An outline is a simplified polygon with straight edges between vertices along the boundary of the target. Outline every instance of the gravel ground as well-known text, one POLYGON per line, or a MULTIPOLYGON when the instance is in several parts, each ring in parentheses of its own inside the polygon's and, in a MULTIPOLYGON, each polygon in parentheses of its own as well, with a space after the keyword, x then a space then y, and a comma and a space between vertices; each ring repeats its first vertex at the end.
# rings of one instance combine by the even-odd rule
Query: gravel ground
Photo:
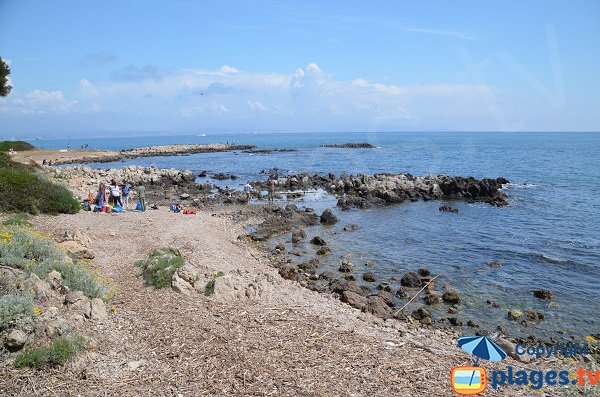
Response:
MULTIPOLYGON (((331 296, 318 294, 280 277, 262 252, 237 237, 244 232, 243 225, 206 211, 193 215, 172 214, 163 209, 144 213, 100 214, 86 212, 55 217, 40 216, 33 219, 36 228, 50 234, 61 234, 66 230, 78 229, 93 239, 94 263, 100 272, 110 277, 118 292, 113 302, 117 310, 104 323, 86 323, 90 328, 81 331, 91 342, 88 350, 62 368, 48 371, 2 369, 0 376, 0 391, 12 396, 384 396, 452 396, 448 376, 453 366, 470 364, 470 357, 456 346, 457 335, 441 330, 427 329, 395 320, 382 321, 351 308, 331 296), (169 289, 161 290, 146 287, 134 262, 145 257, 150 250, 162 246, 177 247, 191 264, 216 272, 221 271, 249 280, 258 274, 270 276, 270 287, 257 299, 235 300, 201 295, 185 296, 169 289)), ((486 395, 500 396, 541 395, 526 388, 510 387, 493 391, 490 387, 486 395)), ((485 365, 488 370, 509 365, 524 367, 509 358, 500 365, 485 365)))

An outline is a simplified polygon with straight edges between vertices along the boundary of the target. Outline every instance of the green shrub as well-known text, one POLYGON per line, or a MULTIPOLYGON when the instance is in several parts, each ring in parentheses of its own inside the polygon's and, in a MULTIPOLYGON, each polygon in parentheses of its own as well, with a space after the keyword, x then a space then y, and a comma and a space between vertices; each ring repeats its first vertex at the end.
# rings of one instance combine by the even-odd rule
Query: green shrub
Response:
POLYGON ((216 279, 225 275, 225 274, 221 271, 217 273, 213 275, 213 276, 208 282, 205 287, 204 294, 206 296, 210 296, 214 294, 214 288, 216 279))
POLYGON ((0 296, 0 330, 6 329, 23 323, 34 317, 34 303, 31 297, 24 295, 19 295, 10 294, 6 295, 0 296))
POLYGON ((106 300, 108 287, 103 280, 84 264, 70 258, 63 252, 59 250, 54 242, 27 230, 14 228, 3 234, 10 237, 0 241, 0 264, 24 270, 29 273, 34 273, 43 279, 49 272, 56 270, 61 274, 64 284, 72 290, 81 290, 88 298, 100 298, 106 300))
POLYGON ((176 269, 184 266, 185 261, 181 254, 177 249, 168 247, 164 248, 161 248, 151 251, 147 259, 138 261, 134 264, 144 270, 144 275, 146 280, 146 284, 158 288, 165 288, 170 286, 172 277, 176 269))
POLYGON ((72 338, 58 338, 52 341, 51 346, 44 348, 32 349, 19 353, 15 359, 15 367, 18 368, 30 367, 38 369, 63 365, 76 354, 84 349, 84 341, 82 337, 77 336, 72 338))
POLYGON ((38 149, 36 147, 26 142, 22 141, 0 141, 0 152, 7 152, 11 149, 15 151, 25 151, 38 149))
POLYGON ((63 213, 75 213, 79 211, 80 205, 71 192, 64 186, 52 182, 33 167, 13 162, 7 154, 0 152, 0 211, 11 212, 24 212, 33 214, 42 213, 54 214, 63 213))
POLYGON ((28 214, 24 213, 18 213, 13 215, 8 218, 3 222, 2 221, 2 225, 7 226, 13 226, 30 227, 33 225, 29 222, 29 218, 28 214))

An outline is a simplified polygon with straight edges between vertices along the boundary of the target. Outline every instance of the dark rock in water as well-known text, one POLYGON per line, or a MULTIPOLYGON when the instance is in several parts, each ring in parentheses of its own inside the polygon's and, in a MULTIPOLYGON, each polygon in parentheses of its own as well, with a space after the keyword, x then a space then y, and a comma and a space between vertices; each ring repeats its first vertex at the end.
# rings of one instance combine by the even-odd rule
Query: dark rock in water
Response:
POLYGON ((423 277, 427 277, 431 276, 431 271, 425 268, 421 268, 417 270, 419 271, 418 272, 419 276, 423 277))
POLYGON ((340 266, 338 270, 341 272, 345 273, 349 273, 352 272, 353 268, 352 264, 349 261, 345 260, 344 260, 340 266))
POLYGON ((365 295, 365 291, 354 281, 350 280, 344 280, 335 280, 331 283, 330 287, 332 291, 341 295, 345 291, 350 291, 356 293, 360 295, 365 295))
POLYGON ((470 319, 467 323, 467 326, 474 328, 478 328, 480 327, 479 324, 471 320, 470 319))
POLYGON ((458 309, 454 307, 449 307, 447 311, 448 314, 456 314, 458 313, 458 309))
POLYGON ((445 290, 442 296, 442 298, 445 302, 450 303, 456 304, 461 302, 461 299, 458 293, 454 290, 450 288, 445 288, 445 290))
POLYGON ((423 301, 428 305, 432 305, 441 303, 442 300, 440 296, 436 294, 432 293, 431 293, 429 294, 428 294, 423 297, 423 301))
POLYGON ((285 210, 288 211, 298 211, 298 207, 294 204, 290 204, 292 203, 285 205, 285 210))
POLYGON ((500 308, 501 306, 496 302, 489 300, 487 300, 486 303, 487 304, 491 306, 492 307, 496 308, 500 308))
POLYGON ((401 280, 401 285, 404 286, 414 288, 419 287, 422 285, 421 280, 417 273, 413 272, 409 272, 404 274, 401 280))
POLYGON ((327 224, 332 225, 330 224, 335 224, 338 220, 336 216, 331 209, 327 208, 328 209, 325 209, 320 218, 321 223, 327 224))
POLYGON ((394 307, 395 303, 395 299, 393 294, 389 292, 382 290, 378 291, 377 290, 376 296, 380 297, 384 302, 384 303, 390 307, 394 307))
POLYGON ((205 178, 203 177, 207 177, 207 172, 208 171, 205 170, 201 171, 198 175, 198 177, 205 178))
POLYGON ((540 321, 544 320, 544 314, 538 311, 530 310, 525 310, 524 313, 525 316, 529 319, 533 321, 540 321))
POLYGON ((285 246, 282 244, 277 244, 275 247, 275 249, 279 254, 284 253, 285 253, 285 246))
POLYGON ((351 306, 366 312, 368 302, 367 298, 355 292, 349 291, 343 291, 340 298, 341 301, 347 303, 351 306))
POLYGON ((426 319, 429 318, 429 323, 431 320, 431 315, 429 311, 425 308, 423 307, 418 308, 420 309, 414 310, 411 314, 413 318, 422 322, 426 319))
POLYGON ((508 316, 507 314, 508 319, 515 321, 520 319, 524 316, 523 312, 517 309, 512 309, 508 311, 508 316))
POLYGON ((315 273, 317 269, 318 269, 320 264, 318 259, 317 258, 313 258, 307 262, 300 264, 299 267, 302 270, 308 273, 315 273))
POLYGON ((300 229, 298 230, 296 230, 292 231, 292 236, 291 234, 292 242, 293 244, 297 244, 304 240, 306 237, 306 233, 304 230, 300 229))
POLYGON ((500 263, 496 262, 490 262, 488 265, 489 267, 494 268, 501 268, 504 266, 500 263))
POLYGON ((363 275, 363 280, 369 282, 375 282, 376 280, 375 276, 373 272, 365 272, 363 275))
POLYGON ((231 178, 231 175, 230 175, 223 173, 212 174, 211 178, 217 180, 226 180, 231 178))
POLYGON ((401 288, 400 288, 395 292, 396 297, 401 298, 408 298, 409 296, 407 292, 401 288))
POLYGON ((311 290, 321 293, 326 292, 329 290, 329 283, 328 281, 323 279, 318 279, 320 280, 311 280, 307 283, 306 287, 311 290))
POLYGON ((442 205, 444 206, 439 207, 439 211, 444 212, 454 213, 458 213, 460 211, 456 208, 454 208, 447 205, 442 205))
POLYGON ((344 279, 350 281, 356 281, 356 276, 353 274, 346 273, 344 276, 344 279))
POLYGON ((346 231, 353 231, 358 229, 359 227, 358 225, 354 224, 348 224, 344 226, 343 230, 346 231))
POLYGON ((462 320, 459 318, 455 317, 451 317, 447 319, 452 326, 462 326, 463 324, 462 320))
POLYGON ((325 246, 324 247, 320 247, 316 252, 316 254, 322 256, 329 255, 331 252, 330 248, 325 246))
POLYGON ((331 281, 337 279, 338 277, 336 274, 330 271, 326 271, 318 275, 319 280, 320 279, 325 279, 331 281))
POLYGON ((387 305, 385 299, 378 295, 372 295, 367 298, 367 312, 368 312, 380 318, 386 319, 390 317, 392 313, 392 309, 387 305))
POLYGON ((284 279, 297 281, 298 280, 299 272, 298 266, 291 264, 287 263, 289 264, 285 264, 279 269, 279 273, 284 279))
POLYGON ((305 212, 308 213, 314 213, 314 209, 313 208, 307 207, 306 209, 305 207, 305 212))
POLYGON ((324 239, 323 239, 319 236, 315 236, 310 240, 311 244, 319 246, 324 246, 327 244, 324 239))
POLYGON ((553 299, 553 295, 551 291, 547 290, 537 289, 532 291, 534 296, 539 299, 546 300, 551 300, 553 299))

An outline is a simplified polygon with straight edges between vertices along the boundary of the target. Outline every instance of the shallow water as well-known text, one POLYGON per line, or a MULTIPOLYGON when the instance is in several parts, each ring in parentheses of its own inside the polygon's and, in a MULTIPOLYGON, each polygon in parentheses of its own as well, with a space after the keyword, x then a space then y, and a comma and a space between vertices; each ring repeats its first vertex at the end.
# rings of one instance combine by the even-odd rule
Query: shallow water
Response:
MULTIPOLYGON (((505 321, 508 308, 533 308, 544 312, 546 319, 540 324, 524 328, 514 323, 508 323, 517 334, 551 337, 559 328, 579 337, 600 331, 600 284, 597 279, 600 267, 600 134, 586 133, 348 133, 322 134, 306 133, 302 134, 260 134, 165 137, 136 137, 102 140, 70 141, 72 148, 88 142, 95 148, 116 149, 175 143, 204 143, 229 142, 253 144, 261 148, 299 148, 298 152, 275 152, 271 154, 216 153, 171 157, 143 158, 93 165, 102 168, 117 167, 129 164, 234 173, 242 178, 236 182, 223 182, 232 186, 265 177, 259 172, 275 167, 292 172, 352 173, 407 172, 417 175, 442 174, 482 177, 505 177, 513 182, 504 188, 509 197, 510 206, 498 209, 485 204, 451 203, 461 212, 454 214, 438 212, 439 202, 415 202, 368 210, 337 211, 341 222, 330 228, 319 227, 310 232, 319 234, 336 247, 328 265, 335 269, 344 253, 357 252, 351 259, 360 278, 367 259, 375 261, 372 269, 380 280, 423 267, 443 276, 441 282, 447 282, 459 290, 465 300, 459 315, 465 320, 470 318, 489 328, 505 321), (375 149, 340 149, 320 148, 320 143, 369 142, 379 147, 375 149), (556 308, 535 298, 530 291, 535 288, 549 289, 554 293, 556 308), (353 232, 342 232, 345 223, 357 223, 361 228, 353 232), (502 309, 495 309, 484 305, 487 299, 501 303, 502 309), (504 264, 500 269, 490 268, 487 264, 494 261, 504 264)), ((332 197, 312 200, 309 195, 305 204, 319 209, 336 204, 332 197)), ((66 140, 34 141, 40 147, 65 148, 66 140)))

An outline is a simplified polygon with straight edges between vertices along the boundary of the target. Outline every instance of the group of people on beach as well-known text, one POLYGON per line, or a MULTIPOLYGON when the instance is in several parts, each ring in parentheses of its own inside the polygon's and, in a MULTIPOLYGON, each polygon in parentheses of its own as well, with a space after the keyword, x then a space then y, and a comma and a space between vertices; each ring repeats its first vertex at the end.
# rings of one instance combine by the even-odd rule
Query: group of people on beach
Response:
MULTIPOLYGON (((119 212, 122 211, 126 211, 130 209, 129 204, 129 199, 134 187, 132 183, 126 182, 122 185, 117 184, 114 178, 108 186, 103 182, 100 183, 98 192, 95 198, 90 193, 89 201, 95 205, 94 210, 100 212, 106 212, 109 207, 111 211, 119 212)), ((135 210, 144 212, 146 209, 146 189, 144 185, 140 183, 135 190, 138 200, 135 210)))

